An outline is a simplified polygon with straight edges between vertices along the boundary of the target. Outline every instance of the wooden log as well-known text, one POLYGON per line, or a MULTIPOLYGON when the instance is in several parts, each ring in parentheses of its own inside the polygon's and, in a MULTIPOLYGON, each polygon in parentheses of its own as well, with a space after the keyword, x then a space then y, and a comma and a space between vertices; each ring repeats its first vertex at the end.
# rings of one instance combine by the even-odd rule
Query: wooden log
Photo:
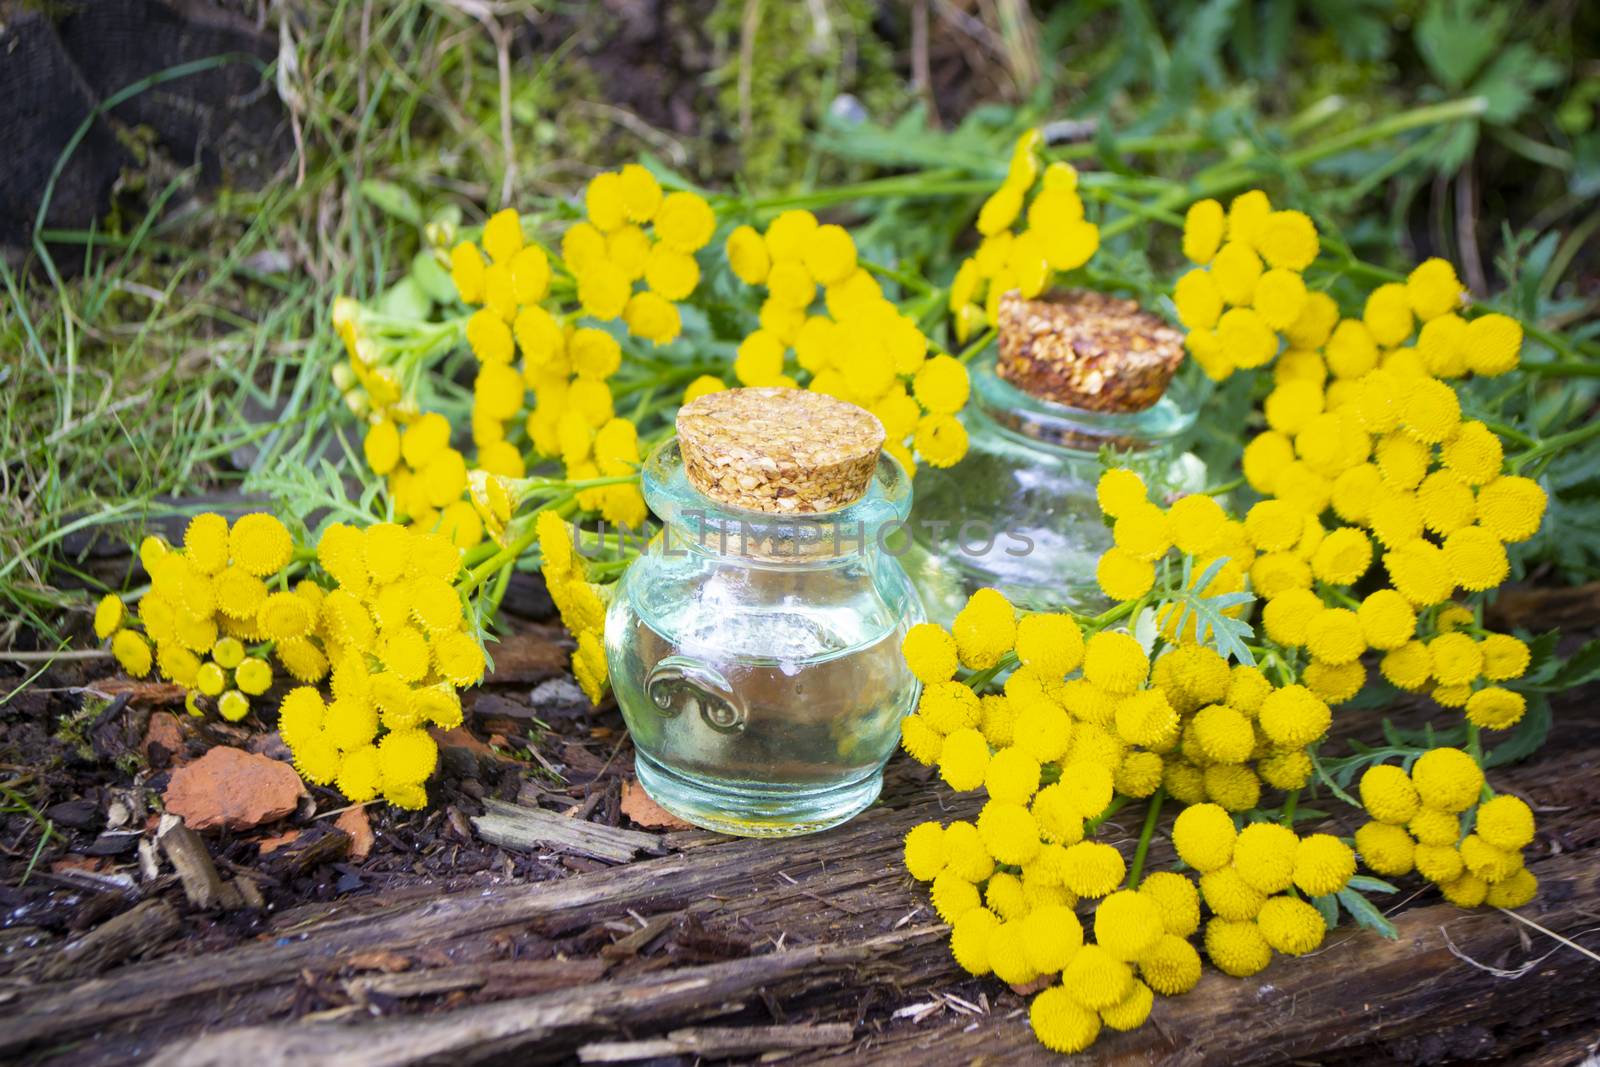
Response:
POLYGON ((586 1063, 613 1063, 682 1055, 717 1058, 758 1054, 783 1050, 807 1049, 848 1044, 854 1031, 848 1023, 736 1027, 712 1027, 673 1031, 664 1037, 637 1041, 612 1041, 591 1043, 578 1048, 579 1061, 586 1063))
MULTIPOLYGON (((1125 1035, 1105 1031, 1082 1062, 1177 1067, 1243 1067, 1325 1057, 1334 1049, 1342 1062, 1433 1062, 1444 1059, 1500 1060, 1524 1043, 1541 1044, 1544 1032, 1600 1019, 1600 964, 1497 909, 1462 910, 1446 903, 1402 911, 1393 920, 1400 936, 1392 941, 1346 926, 1334 932, 1320 951, 1301 959, 1278 956, 1262 974, 1239 981, 1208 970, 1191 994, 1158 999, 1148 1024, 1125 1035)), ((838 1053, 854 1064, 966 1065, 981 1060, 1000 1063, 1062 1063, 1034 1040, 1025 1012, 997 1011, 974 1028, 968 1016, 944 1025, 905 1026, 838 1053)), ((1594 931, 1592 904, 1600 890, 1600 864, 1592 853, 1562 855, 1535 865, 1547 905, 1522 908, 1526 918, 1564 936, 1594 931)), ((818 1052, 795 1062, 823 1063, 836 1054, 818 1052)))
POLYGON ((426 996, 455 991, 490 987, 515 989, 520 996, 598 981, 610 967, 607 961, 598 959, 501 961, 390 974, 365 975, 349 979, 344 987, 359 1004, 375 995, 402 998, 426 996))
MULTIPOLYGON (((304 980, 340 970, 355 953, 437 948, 464 962, 492 959, 500 939, 551 938, 629 916, 682 911, 715 945, 699 961, 764 951, 763 946, 836 947, 935 922, 925 888, 912 882, 900 863, 900 835, 921 820, 971 818, 982 801, 974 794, 952 795, 923 769, 895 762, 883 803, 846 826, 811 837, 779 841, 722 840, 685 852, 540 884, 494 886, 478 892, 440 896, 413 886, 385 905, 366 897, 295 909, 273 921, 267 938, 200 957, 148 961, 120 969, 115 980, 44 983, 17 992, 0 1033, 0 1060, 49 1042, 69 1042, 96 1035, 82 1062, 115 1062, 136 1047, 141 1052, 205 1028, 256 1023, 283 1015, 304 991, 304 980)), ((1523 795, 1540 814, 1540 843, 1530 858, 1553 846, 1570 855, 1532 864, 1547 877, 1538 907, 1592 906, 1595 886, 1565 886, 1558 866, 1598 856, 1600 796, 1587 789, 1600 747, 1600 723, 1558 708, 1556 734, 1538 760, 1495 772, 1495 788, 1523 795)), ((1026 1006, 992 981, 974 980, 957 970, 944 943, 936 939, 895 950, 902 971, 873 989, 864 982, 808 1000, 802 1009, 821 1019, 865 1019, 898 1041, 925 1031, 891 1017, 908 1002, 952 994, 973 1002, 998 999, 1017 1012, 1026 1006)), ((1135 806, 1108 823, 1101 836, 1130 854, 1141 813, 1135 806)), ((1170 861, 1171 844, 1160 834, 1150 853, 1151 870, 1170 861)), ((1354 828, 1353 817, 1328 826, 1345 834, 1354 828)), ((1362 943, 1378 943, 1375 935, 1361 934, 1362 943)))
POLYGON ((654 852, 661 848, 661 840, 658 835, 597 824, 543 810, 490 799, 485 802, 486 813, 471 820, 480 838, 502 847, 529 850, 543 847, 613 863, 625 863, 641 852, 654 852))
POLYGON ((177 934, 181 926, 176 910, 164 900, 150 899, 139 904, 62 946, 57 955, 43 966, 42 977, 49 981, 76 976, 97 973, 135 956, 149 952, 177 934))
POLYGON ((343 1067, 394 1067, 446 1060, 456 1065, 514 1059, 543 1062, 560 1059, 584 1036, 616 1032, 619 1027, 729 1015, 760 999, 764 991, 790 994, 871 979, 899 947, 943 936, 941 927, 922 927, 846 945, 817 946, 716 964, 656 972, 633 980, 602 983, 462 1009, 448 1014, 353 1025, 303 1025, 241 1028, 171 1043, 150 1062, 161 1067, 209 1067, 248 1062, 257 1067, 287 1066, 307 1061, 338 1062, 343 1067))
MULTIPOLYGON (((895 864, 901 833, 936 810, 918 807, 910 810, 875 809, 846 826, 826 834, 780 842, 740 840, 549 883, 499 886, 477 893, 437 897, 348 918, 323 920, 308 931, 291 931, 269 943, 249 943, 203 957, 156 960, 120 972, 115 983, 95 978, 85 982, 43 984, 18 997, 0 1034, 0 1059, 40 1043, 101 1030, 125 1019, 158 1020, 183 1029, 182 1004, 233 994, 258 993, 299 982, 302 972, 333 969, 352 954, 366 950, 401 951, 538 923, 553 930, 577 928, 633 910, 651 914, 695 905, 714 908, 746 898, 754 887, 775 890, 797 880, 790 871, 840 878, 846 887, 886 879, 896 901, 884 929, 907 911, 906 876, 895 864)), ((790 922, 802 911, 831 921, 849 912, 816 905, 821 895, 810 889, 810 896, 792 895, 796 910, 775 912, 790 922)), ((836 931, 827 926, 813 935, 817 940, 832 939, 836 931)), ((936 804, 930 789, 925 802, 936 804)))
POLYGON ((1495 629, 1507 631, 1517 627, 1524 627, 1537 632, 1555 628, 1568 632, 1584 629, 1591 629, 1600 623, 1600 580, 1574 586, 1521 586, 1503 589, 1485 610, 1485 622, 1495 629))

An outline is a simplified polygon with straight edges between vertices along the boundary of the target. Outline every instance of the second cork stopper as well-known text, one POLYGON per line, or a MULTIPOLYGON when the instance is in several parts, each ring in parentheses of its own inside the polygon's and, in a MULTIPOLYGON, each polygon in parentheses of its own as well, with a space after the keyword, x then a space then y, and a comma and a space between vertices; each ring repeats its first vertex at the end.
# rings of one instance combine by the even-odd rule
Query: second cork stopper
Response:
POLYGON ((707 394, 680 408, 676 420, 680 451, 689 481, 698 491, 720 503, 761 512, 811 514, 833 511, 859 499, 869 487, 886 434, 877 417, 856 406, 823 394, 790 388, 741 388, 707 394))
POLYGON ((1002 295, 998 304, 998 375, 1034 397, 1094 412, 1127 413, 1145 410, 1159 401, 1184 356, 1183 334, 1132 301, 1092 291, 1080 290, 1054 294, 1044 300, 1026 300, 1015 290, 1002 295))

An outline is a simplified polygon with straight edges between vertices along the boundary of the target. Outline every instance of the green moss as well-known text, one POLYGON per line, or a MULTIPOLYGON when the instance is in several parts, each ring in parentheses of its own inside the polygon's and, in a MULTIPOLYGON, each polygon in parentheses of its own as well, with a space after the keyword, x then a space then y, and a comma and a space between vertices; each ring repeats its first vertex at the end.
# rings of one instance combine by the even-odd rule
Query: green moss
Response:
POLYGON ((745 0, 718 0, 707 25, 718 52, 728 59, 710 74, 721 120, 738 141, 738 158, 728 170, 738 171, 751 186, 771 190, 840 178, 837 165, 820 162, 810 146, 813 132, 839 94, 854 94, 872 115, 896 113, 910 102, 910 90, 893 70, 893 51, 871 26, 876 5, 866 0, 836 0, 825 5, 826 24, 813 17, 818 6, 802 2, 762 2, 746 73, 744 55, 745 0))
POLYGON ((102 698, 85 695, 79 707, 61 718, 54 736, 57 741, 74 749, 78 756, 86 761, 96 759, 89 732, 98 716, 108 705, 109 701, 102 698))

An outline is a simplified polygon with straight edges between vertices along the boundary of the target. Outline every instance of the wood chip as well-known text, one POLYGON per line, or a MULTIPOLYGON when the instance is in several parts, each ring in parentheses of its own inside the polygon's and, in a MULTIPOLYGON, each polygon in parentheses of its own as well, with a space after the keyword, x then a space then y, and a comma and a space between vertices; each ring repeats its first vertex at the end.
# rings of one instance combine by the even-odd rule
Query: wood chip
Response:
POLYGON ((351 841, 349 857, 352 861, 359 862, 367 858, 376 842, 365 807, 357 805, 350 808, 341 814, 334 822, 335 827, 350 835, 351 841))
POLYGON ((320 826, 303 833, 293 841, 263 858, 259 868, 273 878, 283 882, 299 877, 324 864, 337 862, 346 858, 351 847, 351 836, 337 826, 320 826))
POLYGON ((1041 300, 1026 300, 1015 290, 1000 297, 997 315, 999 339, 998 375, 1033 397, 1090 411, 1126 414, 1143 410, 1159 401, 1184 355, 1183 334, 1155 315, 1140 309, 1136 302, 1086 290, 1073 290, 1041 300))
POLYGON ((162 849, 178 874, 185 894, 191 905, 202 910, 222 905, 224 896, 221 879, 203 841, 197 833, 185 825, 182 816, 167 814, 162 815, 156 837, 162 849))
POLYGON ((531 850, 542 846, 612 863, 625 863, 642 851, 659 851, 661 843, 658 835, 600 825, 538 809, 487 799, 485 814, 471 820, 480 838, 503 847, 531 850))
POLYGON ((876 417, 859 407, 820 393, 786 388, 743 388, 710 393, 680 408, 675 422, 687 478, 702 493, 720 503, 756 511, 785 514, 811 514, 836 510, 860 498, 869 486, 886 433, 876 417))

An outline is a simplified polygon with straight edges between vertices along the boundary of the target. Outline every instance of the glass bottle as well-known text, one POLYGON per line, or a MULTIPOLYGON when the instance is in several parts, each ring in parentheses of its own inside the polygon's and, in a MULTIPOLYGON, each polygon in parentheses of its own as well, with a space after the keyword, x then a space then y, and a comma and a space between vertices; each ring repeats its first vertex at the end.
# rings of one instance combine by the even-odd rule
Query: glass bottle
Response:
MULTIPOLYGON (((1140 465, 1156 464, 1160 488, 1174 494, 1202 489, 1206 471, 1197 456, 1174 453, 1173 445, 1195 422, 1201 398, 1181 377, 1163 385, 1166 392, 1141 411, 1090 410, 1036 396, 999 376, 994 350, 980 357, 971 370, 972 395, 960 417, 969 435, 969 453, 953 467, 918 471, 917 500, 909 525, 913 541, 903 557, 932 620, 947 625, 975 589, 995 586, 1018 608, 1096 614, 1110 605, 1096 585, 1095 564, 1113 540, 1095 497, 1102 448, 1146 454, 1140 465)), ((1001 331, 1016 303, 1001 302, 1001 331)))
POLYGON ((732 506, 709 497, 687 476, 681 441, 675 437, 655 449, 642 470, 644 496, 665 527, 625 573, 607 613, 606 646, 613 688, 635 745, 637 779, 660 806, 697 826, 743 836, 786 836, 813 832, 844 822, 871 804, 880 792, 883 766, 898 744, 900 719, 914 708, 920 687, 899 652, 904 635, 924 617, 915 590, 882 541, 905 521, 911 504, 910 478, 892 457, 877 455, 864 496, 820 514, 778 514, 732 506))

